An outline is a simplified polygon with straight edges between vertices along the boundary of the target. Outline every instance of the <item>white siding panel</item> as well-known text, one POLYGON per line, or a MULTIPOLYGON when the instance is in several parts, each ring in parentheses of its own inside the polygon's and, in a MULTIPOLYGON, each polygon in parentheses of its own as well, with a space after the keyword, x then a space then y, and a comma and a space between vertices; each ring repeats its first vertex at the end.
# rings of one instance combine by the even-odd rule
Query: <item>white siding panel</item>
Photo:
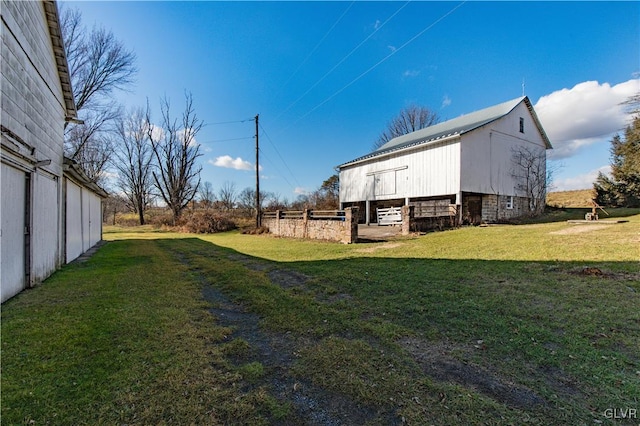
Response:
POLYGON ((513 177, 513 150, 520 146, 538 150, 542 153, 545 149, 543 140, 527 107, 524 102, 508 115, 484 127, 462 136, 461 149, 461 191, 489 194, 511 195, 515 196, 520 195, 516 190, 517 183, 513 177), (524 133, 519 132, 521 116, 524 120, 524 133))
POLYGON ((32 174, 33 199, 31 245, 31 284, 41 282, 51 274, 60 264, 59 253, 59 244, 58 215, 60 210, 58 206, 59 198, 58 180, 36 172, 32 174))
POLYGON ((90 217, 91 219, 90 210, 90 202, 89 191, 83 187, 81 190, 82 193, 81 198, 81 213, 82 235, 82 251, 83 253, 88 250, 91 246, 90 231, 90 217))
POLYGON ((67 179, 66 184, 66 263, 70 262, 75 259, 83 253, 82 222, 82 204, 81 199, 82 195, 82 191, 80 187, 67 179))
POLYGON ((368 200, 380 200, 411 197, 421 197, 447 195, 458 193, 460 182, 460 144, 456 140, 447 142, 426 145, 418 149, 381 158, 374 158, 365 162, 344 168, 340 171, 340 202, 354 202, 368 200), (379 176, 390 171, 395 171, 395 193, 376 194, 374 187, 375 176, 379 176))
POLYGON ((1 217, 0 240, 1 261, 0 266, 0 295, 1 303, 25 289, 24 229, 25 225, 25 173, 5 164, 1 164, 1 186, 2 192, 0 213, 1 217))
POLYGON ((90 247, 92 247, 99 242, 102 238, 101 232, 102 226, 102 208, 101 199, 91 191, 86 191, 85 194, 89 198, 90 208, 90 227, 89 231, 90 237, 90 247))

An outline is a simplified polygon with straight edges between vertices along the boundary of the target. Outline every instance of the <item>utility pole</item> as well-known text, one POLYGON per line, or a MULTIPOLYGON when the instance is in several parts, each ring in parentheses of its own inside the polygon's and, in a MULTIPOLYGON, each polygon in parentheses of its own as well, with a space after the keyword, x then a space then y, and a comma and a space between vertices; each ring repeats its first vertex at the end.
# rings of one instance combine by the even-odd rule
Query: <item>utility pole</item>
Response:
POLYGON ((259 175, 259 113, 255 117, 255 125, 256 131, 255 135, 256 147, 256 160, 255 164, 256 170, 256 192, 255 196, 256 212, 256 229, 261 227, 261 222, 260 196, 259 175))

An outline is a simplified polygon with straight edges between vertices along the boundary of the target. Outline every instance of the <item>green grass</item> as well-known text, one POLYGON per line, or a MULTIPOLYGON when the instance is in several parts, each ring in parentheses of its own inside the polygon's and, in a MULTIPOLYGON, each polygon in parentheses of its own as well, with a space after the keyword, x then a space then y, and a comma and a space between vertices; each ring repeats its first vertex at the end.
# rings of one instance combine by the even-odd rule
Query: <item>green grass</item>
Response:
POLYGON ((371 425, 404 420, 410 424, 591 424, 637 424, 623 420, 610 421, 603 414, 607 408, 640 408, 640 215, 616 225, 570 225, 559 222, 512 226, 471 227, 378 243, 346 245, 230 233, 202 236, 108 227, 104 238, 112 240, 87 263, 67 266, 35 290, 27 291, 2 305, 2 419, 8 424, 37 423, 74 424, 117 423, 140 424, 173 423, 226 424, 297 423, 291 400, 284 400, 272 383, 273 362, 258 357, 254 341, 235 336, 237 326, 222 327, 202 299, 202 286, 211 286, 258 318, 259 329, 295 347, 288 375, 292 380, 317 387, 369 409, 371 425), (277 271, 294 271, 299 280, 278 283, 277 271), (584 267, 599 268, 604 275, 583 275, 584 267), (513 389, 511 396, 488 388, 513 389), (519 392, 526 395, 519 400, 508 399, 519 392), (528 396, 545 402, 529 404, 528 396))

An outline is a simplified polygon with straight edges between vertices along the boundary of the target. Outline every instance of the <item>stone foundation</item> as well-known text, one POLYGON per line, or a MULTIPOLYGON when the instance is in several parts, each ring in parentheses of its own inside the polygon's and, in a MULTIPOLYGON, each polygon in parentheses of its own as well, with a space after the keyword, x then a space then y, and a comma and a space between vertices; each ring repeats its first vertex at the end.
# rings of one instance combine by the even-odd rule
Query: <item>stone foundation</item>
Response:
POLYGON ((526 198, 513 196, 513 197, 502 195, 482 195, 482 221, 486 223, 492 223, 504 221, 524 216, 529 213, 529 200, 526 198), (510 199, 514 202, 509 206, 510 199))

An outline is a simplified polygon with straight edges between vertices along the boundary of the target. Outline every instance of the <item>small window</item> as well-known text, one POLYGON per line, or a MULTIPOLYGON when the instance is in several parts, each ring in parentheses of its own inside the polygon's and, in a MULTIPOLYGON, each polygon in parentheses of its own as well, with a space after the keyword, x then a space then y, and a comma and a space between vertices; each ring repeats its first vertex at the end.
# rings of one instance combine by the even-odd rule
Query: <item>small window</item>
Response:
POLYGON ((506 209, 508 209, 510 210, 514 208, 514 197, 512 196, 508 196, 507 198, 506 205, 506 209))
POLYGON ((519 129, 520 133, 524 133, 524 118, 520 117, 519 124, 519 129))

